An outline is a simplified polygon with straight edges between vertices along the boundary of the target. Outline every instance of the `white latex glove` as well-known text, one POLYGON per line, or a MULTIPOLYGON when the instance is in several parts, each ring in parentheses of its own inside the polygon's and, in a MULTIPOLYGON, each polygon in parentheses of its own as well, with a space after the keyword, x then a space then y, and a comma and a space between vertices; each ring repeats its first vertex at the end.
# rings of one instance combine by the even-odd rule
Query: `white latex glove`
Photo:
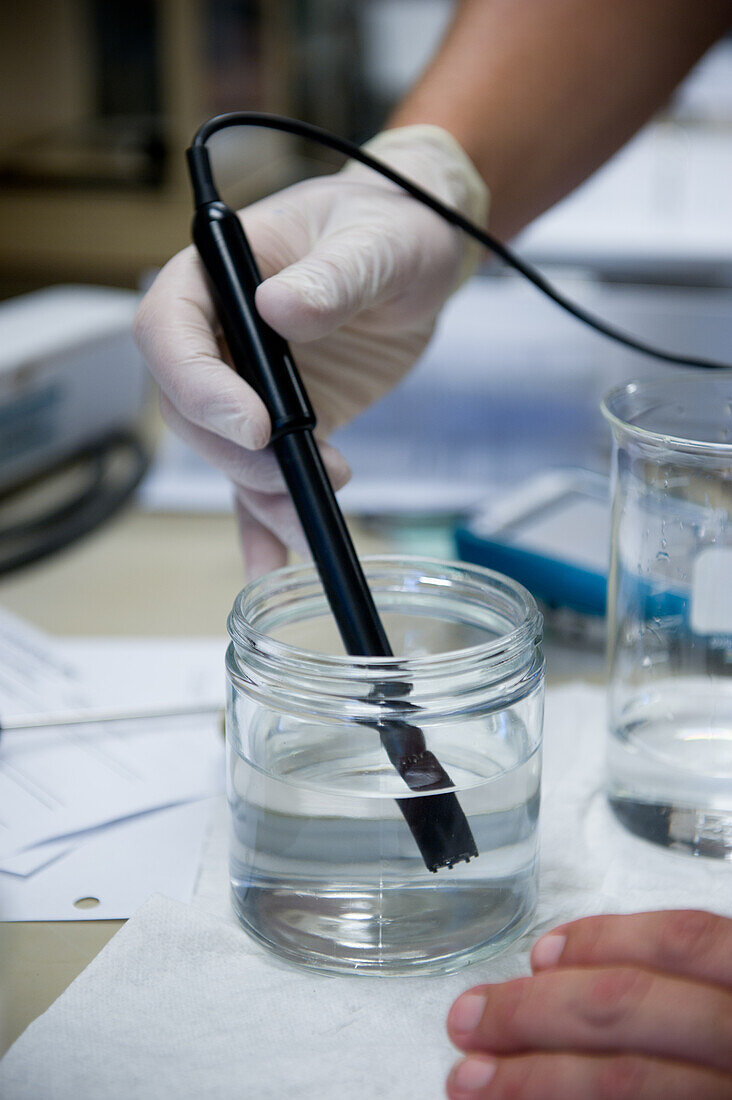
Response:
MULTIPOLYGON (((317 434, 326 467, 336 489, 347 482, 350 472, 344 458, 324 441, 332 430, 345 423, 394 386, 415 362, 430 338, 438 312, 448 296, 475 267, 480 251, 469 239, 379 175, 353 161, 336 174, 304 181, 248 207, 240 215, 265 280, 256 293, 256 306, 267 323, 289 341, 318 418, 317 434)), ((262 400, 231 368, 197 253, 191 246, 174 257, 162 270, 140 306, 134 327, 137 342, 161 388, 161 412, 169 427, 233 480, 242 542, 249 578, 285 563, 287 546, 306 553, 304 538, 268 442, 271 424, 262 400)), ((479 224, 486 224, 488 200, 486 186, 457 142, 441 128, 420 125, 384 131, 364 148, 479 224)))

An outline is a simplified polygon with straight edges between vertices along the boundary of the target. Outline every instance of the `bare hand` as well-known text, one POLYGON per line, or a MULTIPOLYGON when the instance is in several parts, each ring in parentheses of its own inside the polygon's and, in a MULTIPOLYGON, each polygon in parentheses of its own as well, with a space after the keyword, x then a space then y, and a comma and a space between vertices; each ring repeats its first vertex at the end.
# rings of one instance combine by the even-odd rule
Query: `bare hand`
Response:
POLYGON ((615 1100, 727 1100, 732 1099, 732 920, 699 911, 668 911, 621 916, 597 916, 561 926, 539 940, 532 951, 533 976, 499 984, 479 986, 462 995, 450 1009, 447 1026, 451 1040, 469 1056, 454 1067, 446 1083, 449 1100, 615 1100))

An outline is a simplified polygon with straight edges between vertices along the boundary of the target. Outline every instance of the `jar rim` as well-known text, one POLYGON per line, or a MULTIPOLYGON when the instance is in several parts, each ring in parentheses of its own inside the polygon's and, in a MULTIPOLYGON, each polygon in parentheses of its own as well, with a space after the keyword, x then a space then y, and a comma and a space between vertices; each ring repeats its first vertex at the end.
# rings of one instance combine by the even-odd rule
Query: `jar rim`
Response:
MULTIPOLYGON (((726 381, 730 386, 728 402, 732 400, 732 371, 720 370, 711 376, 700 377, 699 372, 678 374, 673 378, 632 380, 615 387, 606 394, 600 404, 602 414, 616 435, 622 435, 648 445, 691 454, 732 456, 732 442, 688 438, 684 436, 654 430, 633 422, 628 407, 632 400, 647 401, 672 400, 669 389, 674 386, 683 391, 694 387, 716 385, 726 381)), ((635 415, 642 415, 643 410, 639 410, 635 415)))
POLYGON ((351 677, 357 672, 386 674, 403 672, 406 661, 412 675, 431 672, 437 665, 443 673, 446 667, 465 661, 499 658, 508 661, 534 639, 541 628, 542 617, 532 594, 520 583, 498 572, 474 564, 421 556, 383 553, 362 556, 360 560, 368 576, 370 566, 404 567, 426 573, 439 571, 448 584, 450 577, 468 579, 485 584, 513 600, 520 620, 512 630, 492 640, 454 650, 415 656, 397 655, 386 657, 336 655, 314 652, 276 639, 249 623, 247 610, 277 584, 282 590, 294 588, 298 582, 317 581, 317 573, 313 562, 283 567, 249 583, 237 595, 228 619, 228 630, 233 643, 240 644, 282 664, 296 663, 302 673, 311 668, 313 674, 351 677))

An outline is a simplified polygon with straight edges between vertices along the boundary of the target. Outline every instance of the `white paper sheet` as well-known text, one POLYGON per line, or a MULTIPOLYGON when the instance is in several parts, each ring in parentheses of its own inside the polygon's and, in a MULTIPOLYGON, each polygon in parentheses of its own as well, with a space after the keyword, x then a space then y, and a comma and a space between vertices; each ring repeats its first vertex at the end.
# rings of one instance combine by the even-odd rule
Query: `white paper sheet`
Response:
POLYGON ((22 877, 26 877, 49 865, 81 843, 78 839, 71 837, 58 840, 53 839, 36 846, 6 856, 0 859, 0 873, 22 877))
MULTIPOLYGON (((0 742, 0 920, 110 919, 127 917, 155 891, 185 901, 191 897, 208 820, 208 802, 201 799, 224 789, 223 748, 219 718, 213 714, 143 722, 7 732, 0 742), (83 897, 97 898, 100 904, 88 909, 76 909, 73 903, 83 897)), ((52 639, 16 617, 0 609, 0 716, 10 716, 88 706, 129 709, 223 700, 223 639, 52 639)))
POLYGON ((159 893, 183 902, 191 901, 209 818, 211 800, 203 800, 151 813, 93 832, 88 839, 28 877, 0 873, 0 919, 7 921, 49 921, 129 918, 152 894, 159 893), (80 899, 93 899, 99 903, 86 909, 74 906, 80 899))
MULTIPOLYGON (((223 785, 222 745, 217 717, 194 717, 4 733, 0 746, 0 867, 8 857, 47 841, 71 837, 108 822, 215 794, 223 785)), ((79 705, 122 704, 126 707, 223 699, 223 640, 96 640, 56 643, 4 613, 0 622, 0 663, 6 671, 0 683, 0 714, 20 714, 79 705)), ((38 852, 39 866, 47 863, 46 853, 38 852)), ((24 865, 26 872, 33 869, 30 855, 24 865)))
POLYGON ((4 608, 0 608, 0 722, 11 716, 33 713, 39 710, 90 705, 92 701, 89 685, 75 661, 46 635, 4 608))

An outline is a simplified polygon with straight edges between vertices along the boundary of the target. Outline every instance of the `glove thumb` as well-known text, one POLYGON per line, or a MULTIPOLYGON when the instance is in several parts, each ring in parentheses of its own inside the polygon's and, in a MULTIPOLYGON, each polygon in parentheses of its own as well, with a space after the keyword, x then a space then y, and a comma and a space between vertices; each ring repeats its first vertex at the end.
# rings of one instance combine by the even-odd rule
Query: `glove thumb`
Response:
POLYGON ((395 278, 396 266, 394 243, 362 226, 339 231, 318 241, 307 255, 262 283, 257 289, 256 300, 257 309, 266 322, 286 339, 296 342, 308 342, 327 336, 362 310, 375 305, 388 294, 395 278))

